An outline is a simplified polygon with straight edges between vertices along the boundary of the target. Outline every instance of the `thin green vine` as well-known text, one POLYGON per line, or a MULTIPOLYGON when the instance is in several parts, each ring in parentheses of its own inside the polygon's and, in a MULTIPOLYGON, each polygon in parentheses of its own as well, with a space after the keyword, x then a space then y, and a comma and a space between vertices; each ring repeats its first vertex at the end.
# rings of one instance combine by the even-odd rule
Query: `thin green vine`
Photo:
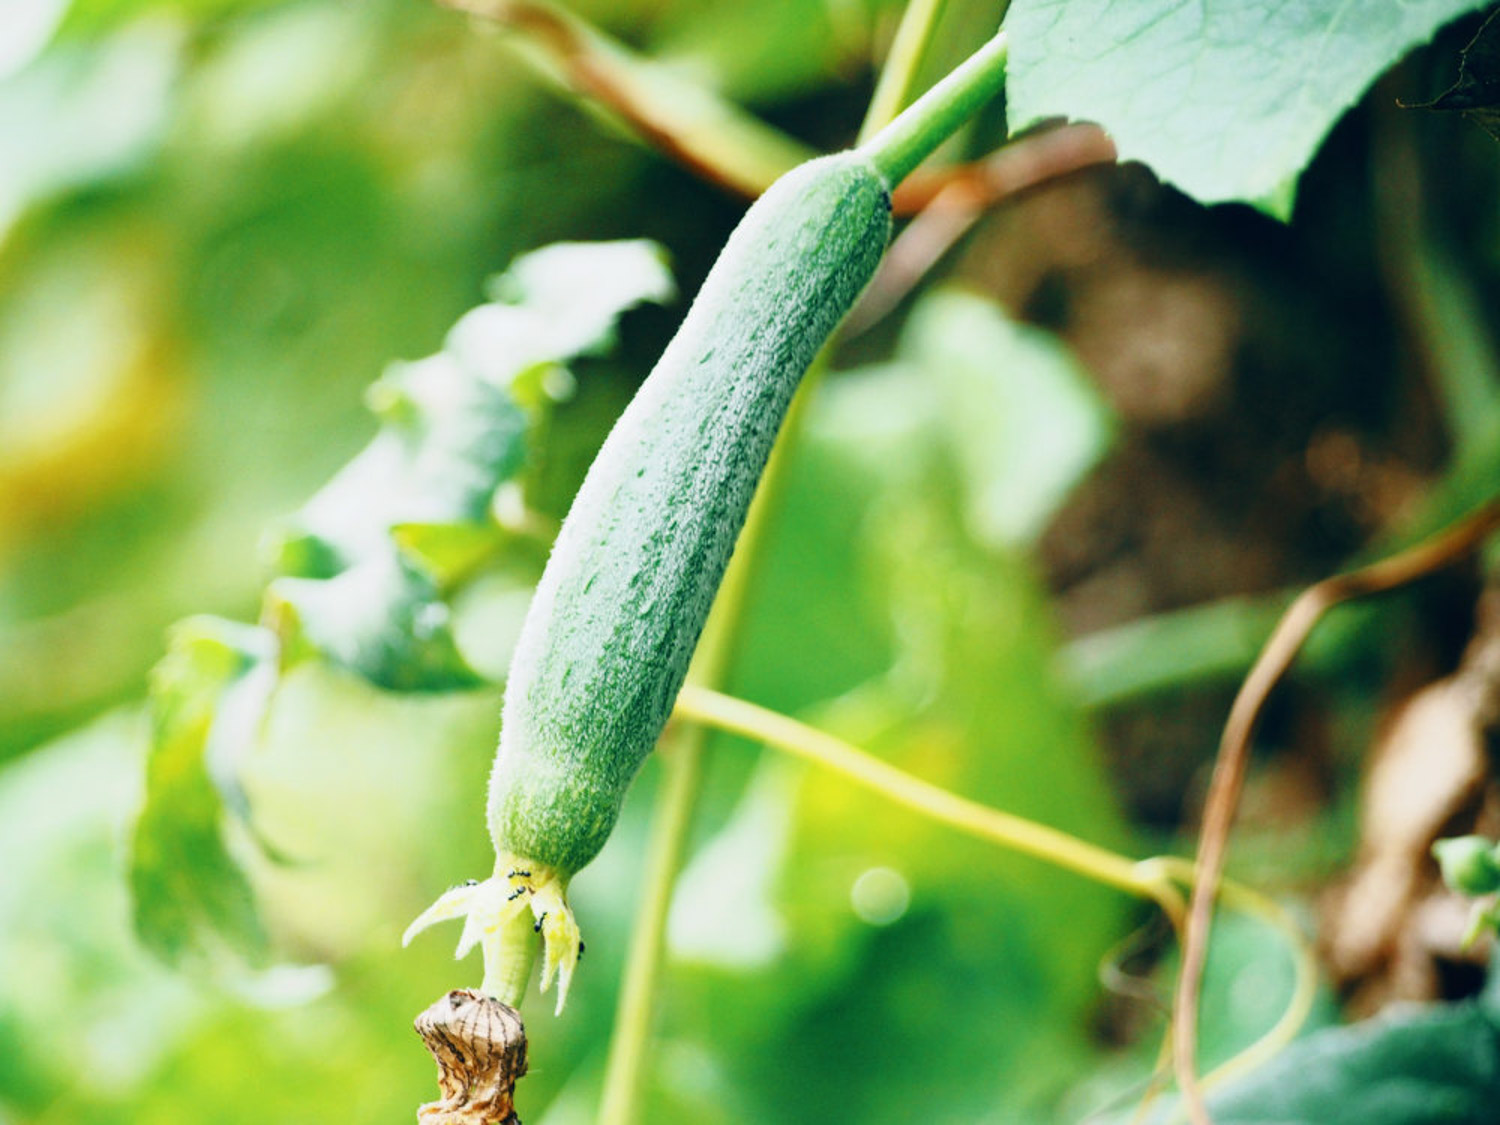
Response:
POLYGON ((689 719, 761 741, 827 768, 900 804, 964 832, 1054 864, 1121 891, 1158 900, 1170 917, 1181 917, 1185 904, 1170 880, 1152 868, 1144 876, 1135 861, 1058 830, 975 802, 911 775, 835 737, 789 717, 748 702, 690 685, 679 694, 675 713, 689 719))
MULTIPOLYGON (((1192 887, 1197 881, 1193 863, 1176 857, 1155 857, 1136 861, 1059 830, 983 805, 909 774, 832 735, 771 710, 691 684, 679 694, 674 715, 693 722, 748 737, 832 771, 899 804, 971 836, 992 842, 1158 904, 1182 939, 1188 905, 1178 885, 1192 887)), ((1317 989, 1316 959, 1297 925, 1282 907, 1247 886, 1223 879, 1219 892, 1224 904, 1252 916, 1284 935, 1294 963, 1294 989, 1284 1013, 1270 1030, 1204 1079, 1204 1086, 1241 1074, 1266 1061, 1294 1038, 1310 1013, 1317 989)))
POLYGON ((631 1125, 638 1120, 650 1038, 654 998, 661 967, 665 930, 673 888, 683 862, 693 813, 701 791, 705 743, 704 730, 688 730, 663 757, 664 782, 657 804, 647 851, 642 890, 627 949, 620 998, 610 1039, 598 1120, 601 1125, 631 1125))
POLYGON ((1001 31, 860 146, 892 187, 897 185, 980 108, 1000 93, 1005 81, 1008 46, 1005 32, 1001 31))
POLYGON ((858 143, 863 144, 894 119, 908 99, 915 80, 917 70, 930 44, 938 21, 946 4, 946 0, 910 0, 904 11, 889 52, 881 70, 858 137, 858 143))
MULTIPOLYGON (((662 756, 666 773, 646 857, 642 892, 627 951, 621 995, 610 1039, 598 1125, 632 1125, 639 1120, 653 1009, 672 890, 683 863, 693 813, 701 790, 707 728, 697 724, 679 732, 662 756)), ((768 523, 784 487, 787 464, 800 432, 810 394, 825 368, 826 348, 806 376, 789 410, 782 432, 760 484, 690 672, 690 682, 706 686, 722 682, 729 668, 756 564, 763 548, 768 523)))

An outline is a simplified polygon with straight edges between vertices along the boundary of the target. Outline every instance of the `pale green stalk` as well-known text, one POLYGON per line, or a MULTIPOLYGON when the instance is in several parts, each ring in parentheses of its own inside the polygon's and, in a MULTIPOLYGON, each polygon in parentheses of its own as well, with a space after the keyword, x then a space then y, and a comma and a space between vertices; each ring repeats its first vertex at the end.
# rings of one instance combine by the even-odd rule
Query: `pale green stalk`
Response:
POLYGON ((910 95, 920 63, 931 41, 947 0, 909 0, 881 71, 859 134, 858 143, 864 143, 896 117, 910 95))
MULTIPOLYGON (((690 684, 680 693, 674 714, 695 722, 750 738, 828 769, 907 808, 971 836, 989 841, 1159 904, 1181 938, 1188 912, 1177 883, 1192 887, 1198 880, 1193 862, 1175 857, 1155 857, 1137 861, 1046 825, 989 807, 916 777, 836 737, 774 711, 690 684)), ((1316 960, 1307 941, 1286 911, 1257 891, 1229 880, 1220 880, 1219 894, 1225 904, 1257 918, 1286 937, 1294 964, 1295 984, 1285 1012, 1269 1031, 1206 1078, 1204 1086, 1244 1073, 1269 1059, 1295 1037, 1312 1009, 1317 987, 1316 960)))
POLYGON ((944 141, 950 137, 980 108, 999 94, 1004 86, 1008 48, 1005 31, 1001 31, 877 133, 858 147, 869 157, 891 187, 895 187, 944 141))
MULTIPOLYGON (((644 885, 630 938, 619 1003, 610 1039, 598 1125, 636 1125, 640 1118, 641 1095, 647 1070, 652 1017, 672 891, 685 855, 692 813, 700 793, 707 728, 697 724, 679 733, 663 758, 665 776, 645 861, 644 885)), ((789 447, 796 443, 810 391, 824 368, 821 355, 805 378, 788 411, 782 434, 760 483, 690 672, 691 681, 706 685, 723 682, 728 669, 766 527, 783 487, 789 447)))

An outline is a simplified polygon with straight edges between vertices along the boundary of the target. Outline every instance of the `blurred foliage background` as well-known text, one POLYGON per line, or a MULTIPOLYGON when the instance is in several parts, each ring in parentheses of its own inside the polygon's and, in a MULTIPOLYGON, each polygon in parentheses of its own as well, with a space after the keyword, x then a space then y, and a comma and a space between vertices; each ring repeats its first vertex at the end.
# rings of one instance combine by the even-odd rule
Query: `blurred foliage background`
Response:
MULTIPOLYGON (((441 992, 478 979, 436 938, 399 950, 400 930, 443 887, 489 866, 482 806, 505 658, 545 545, 520 541, 462 593, 453 633, 482 686, 407 693, 382 690, 337 662, 296 664, 236 769, 253 817, 228 843, 254 882, 271 958, 252 970, 214 949, 180 972, 147 954, 133 931, 125 855, 145 782, 147 677, 172 622, 196 613, 254 622, 286 521, 377 432, 363 394, 389 362, 428 356, 517 255, 559 240, 655 239, 691 295, 743 205, 552 89, 509 39, 452 12, 406 0, 5 0, 0 74, 0 1123, 407 1121, 433 1080, 409 1020, 441 992)), ((807 410, 752 592, 731 690, 832 729, 939 784, 1140 856, 1184 846, 1227 699, 1292 588, 1420 532, 1490 493, 1500 460, 1493 340, 1500 276, 1496 147, 1464 120, 1402 109, 1448 82, 1473 20, 1401 63, 1339 124, 1302 180, 1289 226, 1241 204, 1204 208, 1133 165, 1090 168, 1004 202, 985 217, 917 298, 846 347, 807 410)), ((1143 908, 1033 862, 999 854, 744 743, 715 741, 692 857, 673 908, 648 1121, 1075 1121, 1137 1095, 1160 1035, 1164 945, 1143 908)), ((1236 873, 1294 901, 1311 925, 1359 846, 1358 782, 1382 712, 1456 667, 1473 635, 1481 575, 1471 568, 1335 622, 1271 714, 1237 846, 1236 873)), ((587 1, 573 10, 683 78, 713 88, 815 148, 852 139, 901 7, 887 0, 587 1)), ((522 1117, 554 1125, 592 1118, 657 774, 649 762, 608 850, 574 885, 590 951, 563 1019, 536 1002, 522 1117)), ((593 450, 681 315, 682 301, 625 312, 612 348, 569 361, 564 387, 527 416, 523 500, 541 522, 560 518, 593 450)), ((1205 1056, 1224 1059, 1275 1021, 1290 985, 1283 943, 1248 922, 1220 927, 1206 999, 1205 1056)), ((1336 978, 1341 995, 1448 997, 1475 989, 1474 955, 1442 949, 1392 984, 1389 956, 1336 978)), ((927 66, 938 74, 994 26, 1002 5, 951 4, 927 66)), ((1000 134, 988 119, 967 142, 980 152, 1000 134)))

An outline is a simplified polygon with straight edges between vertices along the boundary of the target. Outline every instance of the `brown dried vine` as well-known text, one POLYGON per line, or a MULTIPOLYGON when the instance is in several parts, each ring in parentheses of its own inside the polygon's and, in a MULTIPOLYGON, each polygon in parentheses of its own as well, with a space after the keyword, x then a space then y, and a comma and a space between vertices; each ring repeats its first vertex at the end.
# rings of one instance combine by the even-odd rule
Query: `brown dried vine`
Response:
POLYGON ((571 14, 536 0, 437 0, 441 4, 517 34, 539 52, 547 70, 567 89, 587 103, 600 107, 641 140, 697 176, 747 198, 757 197, 780 173, 813 154, 792 139, 705 92, 677 88, 674 96, 656 89, 646 77, 649 60, 639 58, 571 14))
POLYGON ((1197 1079, 1197 1021, 1200 987, 1212 917, 1230 832, 1243 783, 1253 734, 1267 697, 1289 668, 1315 625, 1329 609, 1345 601, 1394 590, 1467 556, 1500 526, 1500 498, 1494 498, 1438 534, 1403 551, 1352 572, 1331 577, 1304 590, 1283 615, 1237 693, 1224 728, 1207 795, 1196 860, 1196 877, 1191 897, 1173 1014, 1173 1064, 1189 1115, 1195 1125, 1213 1125, 1197 1079))

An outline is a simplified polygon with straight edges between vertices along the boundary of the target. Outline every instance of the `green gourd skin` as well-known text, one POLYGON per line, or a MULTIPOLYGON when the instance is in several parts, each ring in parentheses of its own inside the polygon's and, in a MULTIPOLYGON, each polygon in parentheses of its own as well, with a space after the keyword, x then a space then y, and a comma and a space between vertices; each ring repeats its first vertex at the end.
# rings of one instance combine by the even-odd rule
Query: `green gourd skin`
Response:
POLYGON ((403 942, 439 920, 466 918, 457 956, 483 945, 486 992, 513 1006, 525 995, 539 932, 542 936, 542 991, 557 977, 559 1012, 583 946, 566 895, 569 879, 600 852, 615 824, 626 790, 665 726, 794 391, 814 357, 873 276, 891 236, 890 190, 1003 86, 1006 45, 1001 31, 858 149, 812 160, 785 174, 750 208, 726 245, 673 340, 613 429, 575 498, 524 622, 508 678, 500 741, 488 792, 488 823, 497 854, 494 876, 450 889, 408 927, 403 942))
POLYGON ((886 182, 864 154, 850 151, 809 161, 781 178, 750 209, 732 235, 671 343, 610 434, 574 500, 525 621, 507 683, 500 741, 489 789, 488 822, 498 853, 548 868, 565 880, 599 853, 616 821, 625 791, 665 725, 793 392, 817 352, 869 281, 890 239, 890 198, 886 182))
POLYGON ((608 437, 572 504, 528 612, 512 659, 488 801, 488 822, 497 855, 494 877, 450 889, 410 925, 402 941, 441 920, 465 916, 458 956, 482 944, 485 962, 483 991, 515 1006, 526 992, 538 932, 543 952, 542 991, 557 977, 560 1013, 583 945, 566 896, 569 879, 599 853, 615 824, 626 790, 666 723, 792 395, 815 355, 869 281, 889 241, 891 224, 888 181, 864 152, 852 151, 812 160, 784 175, 751 207, 729 240, 672 341, 608 437))

